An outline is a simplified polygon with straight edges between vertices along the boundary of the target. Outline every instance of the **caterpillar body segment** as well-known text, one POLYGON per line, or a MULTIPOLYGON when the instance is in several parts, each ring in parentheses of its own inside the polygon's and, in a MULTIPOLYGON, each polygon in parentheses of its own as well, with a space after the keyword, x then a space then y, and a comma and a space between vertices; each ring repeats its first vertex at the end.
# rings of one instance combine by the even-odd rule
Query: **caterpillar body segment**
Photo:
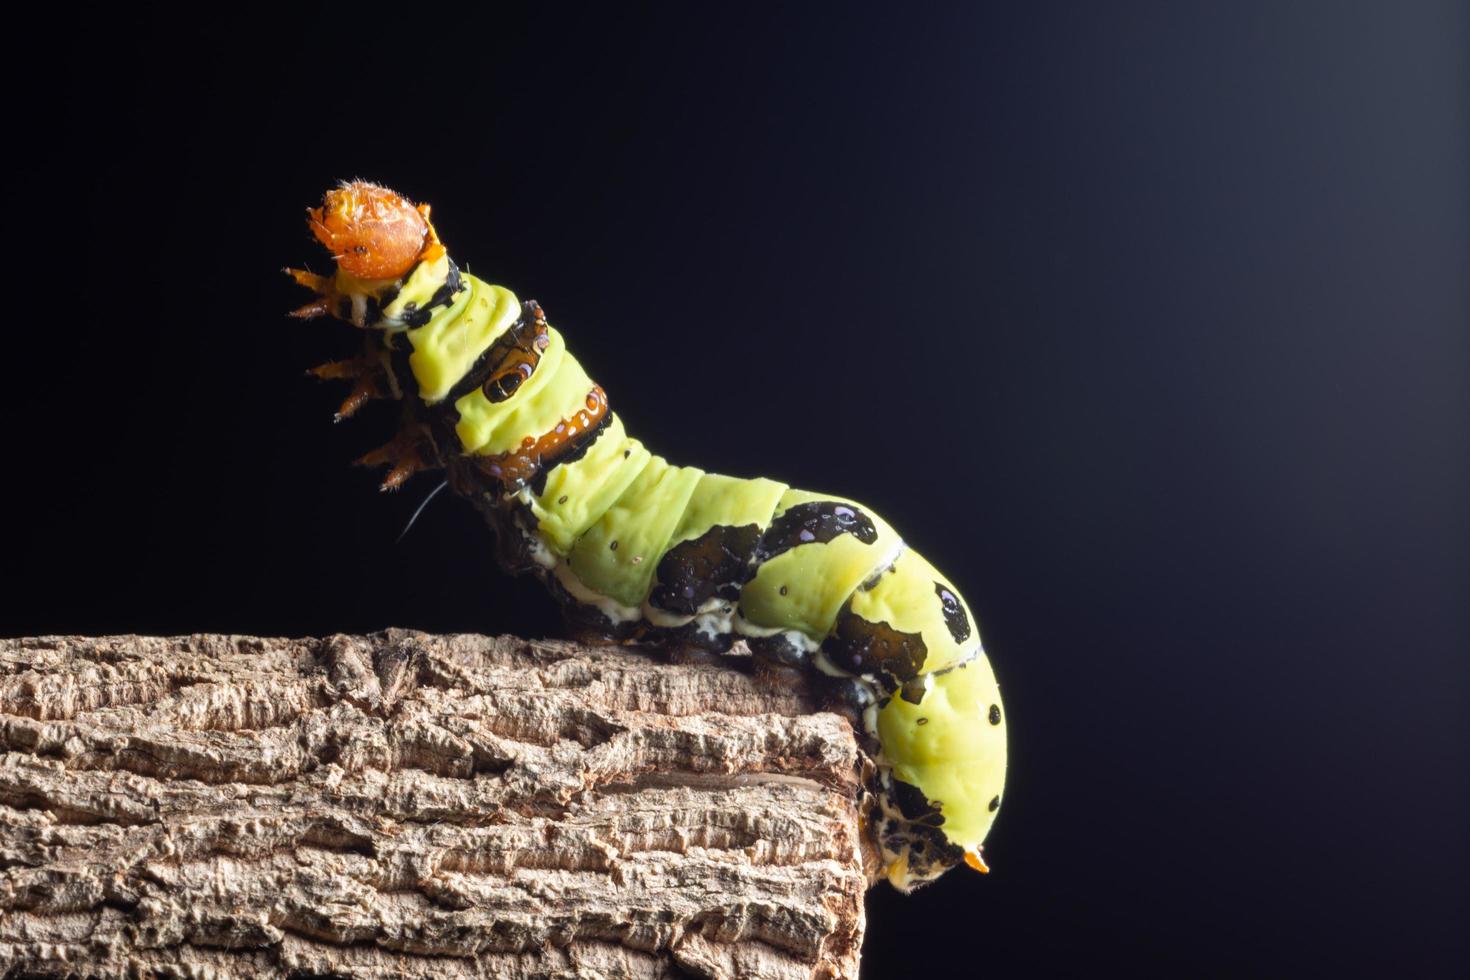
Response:
POLYGON ((393 488, 422 468, 444 468, 452 488, 479 508, 495 532, 498 562, 508 571, 540 577, 580 633, 723 653, 740 637, 760 659, 841 679, 871 743, 878 773, 871 830, 891 883, 905 891, 962 862, 986 871, 980 848, 1000 805, 1006 758, 1005 720, 996 683, 968 607, 957 589, 871 509, 845 498, 793 488, 774 480, 737 478, 670 463, 634 438, 537 304, 459 270, 434 233, 428 211, 383 188, 357 181, 329 192, 322 206, 309 212, 311 229, 338 261, 334 277, 290 273, 318 294, 299 314, 329 313, 364 330, 366 348, 357 358, 317 368, 317 375, 355 382, 342 416, 372 396, 401 399, 406 420, 394 440, 362 461, 391 467, 384 488, 393 488))

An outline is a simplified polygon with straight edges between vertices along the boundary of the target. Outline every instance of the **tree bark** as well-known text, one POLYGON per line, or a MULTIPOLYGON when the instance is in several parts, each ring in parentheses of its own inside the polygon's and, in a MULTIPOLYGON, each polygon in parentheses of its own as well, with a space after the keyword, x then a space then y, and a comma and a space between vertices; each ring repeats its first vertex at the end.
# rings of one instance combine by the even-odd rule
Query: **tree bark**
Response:
POLYGON ((731 664, 674 665, 626 648, 392 630, 381 634, 297 640, 229 636, 0 639, 0 965, 7 975, 245 975, 459 977, 855 977, 858 966, 867 878, 858 807, 866 762, 845 719, 819 710, 803 683, 765 684, 731 664))

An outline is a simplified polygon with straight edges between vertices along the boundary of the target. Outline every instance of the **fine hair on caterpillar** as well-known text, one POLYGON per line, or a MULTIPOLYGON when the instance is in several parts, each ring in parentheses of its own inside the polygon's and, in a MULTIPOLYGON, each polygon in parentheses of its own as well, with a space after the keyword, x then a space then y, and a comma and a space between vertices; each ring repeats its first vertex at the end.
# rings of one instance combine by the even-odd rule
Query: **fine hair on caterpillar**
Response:
POLYGON ((443 480, 428 493, 416 508, 403 529, 395 540, 395 545, 402 542, 422 514, 434 498, 438 496, 448 485, 448 480, 443 480))
POLYGON ((404 407, 394 439, 358 462, 389 468, 381 487, 394 490, 419 471, 443 469, 447 485, 478 508, 494 532, 497 562, 509 573, 534 575, 548 588, 577 634, 718 654, 742 639, 761 663, 819 673, 841 691, 875 762, 874 806, 866 823, 889 881, 905 892, 962 862, 985 872, 982 844, 1001 804, 1006 762, 1006 721, 997 684, 974 620, 958 589, 868 507, 844 497, 796 489, 776 480, 738 478, 672 464, 629 435, 603 389, 591 379, 539 304, 461 271, 435 233, 427 208, 379 185, 354 180, 327 192, 321 205, 307 210, 309 229, 336 261, 333 276, 286 270, 316 297, 292 314, 305 319, 329 315, 360 328, 363 348, 354 357, 313 368, 316 377, 352 382, 336 417, 347 419, 372 399, 392 399, 404 407))

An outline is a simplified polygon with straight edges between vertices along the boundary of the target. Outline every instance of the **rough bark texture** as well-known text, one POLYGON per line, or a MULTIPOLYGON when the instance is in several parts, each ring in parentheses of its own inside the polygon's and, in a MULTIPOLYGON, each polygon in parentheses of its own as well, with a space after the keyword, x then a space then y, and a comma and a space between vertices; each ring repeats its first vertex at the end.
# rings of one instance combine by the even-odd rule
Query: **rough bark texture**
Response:
POLYGON ((727 665, 671 665, 632 650, 514 639, 393 632, 292 641, 229 636, 0 639, 0 972, 110 976, 353 975, 550 977, 851 977, 857 974, 866 880, 857 809, 863 758, 843 717, 817 711, 801 684, 769 685, 727 665))

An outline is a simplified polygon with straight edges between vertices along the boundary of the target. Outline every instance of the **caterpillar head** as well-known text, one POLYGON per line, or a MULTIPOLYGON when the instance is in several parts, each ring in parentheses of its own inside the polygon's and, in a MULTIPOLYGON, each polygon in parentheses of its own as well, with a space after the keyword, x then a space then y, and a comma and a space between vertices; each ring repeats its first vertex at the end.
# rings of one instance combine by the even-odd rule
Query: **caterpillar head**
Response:
MULTIPOLYGON (((404 331, 428 316, 428 310, 458 292, 460 279, 430 223, 428 205, 416 205, 402 195, 372 182, 355 180, 326 191, 320 206, 307 209, 309 231, 330 253, 337 269, 330 277, 296 269, 284 270, 299 284, 315 290, 317 297, 291 314, 305 320, 328 314, 362 328, 371 328, 361 355, 321 365, 311 371, 317 378, 350 380, 354 386, 336 414, 338 421, 352 415, 369 400, 402 397, 402 388, 391 364, 393 341, 384 334, 404 331)), ((437 454, 422 425, 404 425, 394 441, 359 460, 364 465, 386 464, 392 468, 382 488, 395 489, 412 473, 431 466, 437 454)))
MULTIPOLYGON (((356 180, 327 191, 320 206, 308 209, 308 230, 331 254, 337 268, 331 277, 288 268, 286 272, 318 296, 292 314, 303 319, 328 314, 362 329, 363 351, 356 358, 319 365, 310 372, 319 378, 350 380, 354 386, 336 414, 339 420, 350 416, 370 400, 391 398, 404 404, 404 421, 394 442, 358 460, 365 465, 389 465, 383 489, 396 489, 412 472, 446 465, 439 445, 458 443, 485 412, 460 404, 472 388, 488 404, 511 400, 551 342, 551 332, 537 303, 520 303, 511 291, 463 276, 439 241, 429 220, 429 209, 377 184, 356 180), (477 366, 495 368, 488 377, 469 376, 477 366), (438 407, 446 404, 456 407, 457 422, 438 407)), ((508 480, 523 475, 522 455, 529 464, 556 448, 535 442, 508 456, 496 478, 508 480)), ((566 433, 552 433, 553 443, 605 415, 605 402, 599 388, 587 395, 586 419, 567 420, 566 433)))
POLYGON ((425 205, 416 206, 399 194, 382 186, 361 180, 348 182, 326 192, 322 205, 308 210, 308 223, 313 234, 331 253, 339 268, 356 278, 366 280, 398 280, 410 271, 426 249, 437 243, 428 220, 429 208, 425 205))
POLYGON ((329 251, 336 266, 335 276, 321 276, 297 269, 284 270, 299 283, 317 291, 318 297, 292 314, 302 319, 330 314, 362 327, 383 326, 374 315, 389 294, 396 294, 400 283, 419 266, 445 259, 445 251, 429 221, 430 207, 415 204, 396 192, 371 182, 355 180, 326 191, 321 205, 307 209, 309 231, 329 251))

